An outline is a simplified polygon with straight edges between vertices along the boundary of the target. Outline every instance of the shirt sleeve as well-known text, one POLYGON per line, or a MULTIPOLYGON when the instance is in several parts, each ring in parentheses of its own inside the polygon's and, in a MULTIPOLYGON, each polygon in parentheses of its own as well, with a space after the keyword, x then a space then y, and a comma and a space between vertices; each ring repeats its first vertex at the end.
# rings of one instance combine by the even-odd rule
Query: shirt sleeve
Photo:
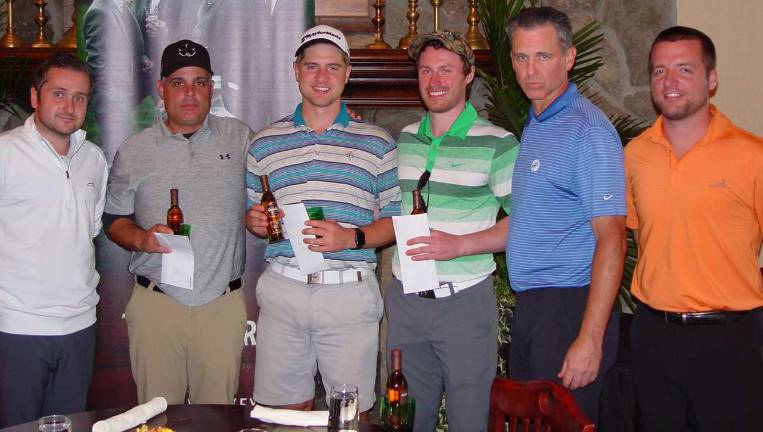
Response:
POLYGON ((594 126, 587 129, 581 138, 579 145, 578 161, 575 165, 575 175, 578 192, 585 213, 588 220, 601 216, 626 215, 625 180, 622 143, 613 128, 598 127, 594 126))
POLYGON ((106 195, 105 212, 115 215, 126 215, 134 213, 134 205, 135 193, 137 185, 131 180, 130 170, 129 165, 121 153, 118 151, 115 156, 110 173, 108 177, 108 185, 106 195))
POLYGON ((519 150, 519 143, 513 135, 508 135, 502 138, 496 148, 496 152, 491 163, 488 181, 489 188, 508 216, 511 214, 511 201, 512 179, 514 169, 519 150))
POLYGON ((380 217, 390 217, 400 215, 401 209, 401 195, 398 177, 398 160, 397 147, 395 143, 391 142, 391 147, 384 155, 382 159, 377 177, 377 196, 379 201, 380 213, 380 217))
POLYGON ((638 215, 636 209, 634 199, 634 176, 632 172, 628 167, 627 161, 628 155, 627 150, 625 155, 626 161, 626 199, 627 209, 626 226, 631 229, 635 230, 638 229, 639 223, 638 215))
POLYGON ((92 235, 94 239, 100 232, 102 228, 102 215, 103 215, 106 202, 106 197, 109 174, 108 165, 104 156, 101 153, 100 160, 102 164, 102 171, 101 180, 99 186, 99 197, 96 203, 93 224, 94 229, 92 235))
POLYGON ((250 146, 246 158, 246 172, 245 176, 246 190, 246 207, 247 211, 253 204, 261 202, 262 194, 262 187, 259 179, 259 175, 261 172, 258 161, 254 155, 254 148, 257 144, 257 141, 253 141, 250 146))

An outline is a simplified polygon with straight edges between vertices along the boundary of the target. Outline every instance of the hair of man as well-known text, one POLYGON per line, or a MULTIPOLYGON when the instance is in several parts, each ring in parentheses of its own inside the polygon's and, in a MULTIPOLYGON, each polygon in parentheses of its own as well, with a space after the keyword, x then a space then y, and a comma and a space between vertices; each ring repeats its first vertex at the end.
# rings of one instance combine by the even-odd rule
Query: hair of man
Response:
POLYGON ((297 53, 295 61, 297 63, 301 62, 304 58, 306 49, 310 47, 317 44, 324 44, 333 46, 337 48, 342 54, 345 65, 350 65, 350 60, 349 56, 345 53, 335 44, 329 41, 323 39, 319 39, 307 43, 301 47, 297 53))
POLYGON ((522 10, 514 17, 509 22, 507 26, 507 33, 510 40, 516 28, 531 29, 546 25, 552 25, 556 32, 559 44, 563 53, 572 46, 572 27, 570 19, 566 14, 552 7, 530 7, 522 10))
POLYGON ((706 76, 709 76, 709 73, 716 68, 716 51, 715 46, 711 38, 701 31, 694 28, 682 26, 674 26, 664 30, 658 34, 651 46, 650 51, 648 68, 650 75, 653 69, 652 56, 655 47, 658 43, 667 42, 686 41, 695 40, 699 42, 702 49, 702 61, 705 67, 706 76))
POLYGON ((53 68, 58 68, 81 72, 87 75, 91 84, 92 82, 92 72, 88 65, 83 62, 79 59, 69 54, 63 53, 57 53, 52 55, 37 66, 32 75, 31 86, 37 91, 38 99, 42 87, 47 80, 48 72, 53 68))
MULTIPOLYGON (((419 63, 419 59, 421 55, 427 48, 431 47, 435 49, 444 49, 449 50, 442 43, 436 40, 431 40, 424 44, 419 50, 419 54, 416 59, 416 65, 418 70, 419 63)), ((461 54, 451 51, 458 55, 461 60, 462 64, 462 71, 465 76, 471 72, 472 68, 469 64, 469 62, 465 55, 461 54)), ((474 80, 467 84, 465 95, 467 100, 469 100, 472 87, 474 80)))

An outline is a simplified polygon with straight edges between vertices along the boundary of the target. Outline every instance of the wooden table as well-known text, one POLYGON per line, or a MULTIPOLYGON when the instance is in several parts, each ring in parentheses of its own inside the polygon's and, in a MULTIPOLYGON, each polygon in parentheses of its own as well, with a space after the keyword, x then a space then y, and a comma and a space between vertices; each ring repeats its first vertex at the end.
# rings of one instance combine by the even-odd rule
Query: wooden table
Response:
MULTIPOLYGON (((266 431, 273 432, 289 432, 326 431, 326 427, 313 427, 307 428, 266 424, 250 417, 251 406, 217 405, 170 405, 165 413, 159 415, 149 420, 149 426, 166 426, 177 432, 235 432, 244 427, 259 427, 266 431)), ((72 422, 72 432, 89 432, 96 421, 108 418, 127 410, 127 408, 91 411, 68 415, 72 422)), ((2 429, 0 432, 37 432, 37 421, 2 429)), ((382 427, 373 424, 361 422, 359 432, 382 432, 382 427)))

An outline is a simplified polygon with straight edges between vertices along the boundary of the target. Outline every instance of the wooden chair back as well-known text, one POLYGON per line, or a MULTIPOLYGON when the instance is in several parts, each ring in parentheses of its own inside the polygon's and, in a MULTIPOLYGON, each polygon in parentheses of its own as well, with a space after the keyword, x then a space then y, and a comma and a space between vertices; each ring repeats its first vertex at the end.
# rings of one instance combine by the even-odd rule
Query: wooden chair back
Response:
POLYGON ((488 432, 592 432, 596 430, 594 423, 587 418, 575 401, 569 391, 560 385, 550 381, 538 381, 520 382, 502 378, 495 378, 492 384, 490 402, 488 432))

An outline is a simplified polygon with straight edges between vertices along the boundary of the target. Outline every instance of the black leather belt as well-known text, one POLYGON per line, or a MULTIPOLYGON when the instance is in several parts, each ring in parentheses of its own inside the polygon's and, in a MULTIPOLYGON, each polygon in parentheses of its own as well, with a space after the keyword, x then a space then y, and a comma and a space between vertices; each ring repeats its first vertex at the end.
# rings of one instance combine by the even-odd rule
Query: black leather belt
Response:
POLYGON ((695 312, 676 312, 662 311, 640 302, 639 305, 649 312, 662 318, 669 323, 683 325, 716 325, 725 324, 738 321, 748 315, 750 311, 717 311, 695 312))
POLYGON ((417 295, 422 298, 432 299, 436 299, 436 297, 434 291, 435 290, 426 290, 428 291, 423 291, 417 292, 417 295))
MULTIPOLYGON (((241 288, 242 284, 241 278, 237 278, 229 282, 228 287, 230 289, 229 293, 241 288)), ((152 281, 148 278, 140 275, 136 277, 136 282, 140 285, 148 289, 150 286, 152 281)), ((153 291, 161 293, 165 292, 158 287, 154 282, 153 291)), ((228 291, 222 293, 222 295, 226 294, 228 291)))

